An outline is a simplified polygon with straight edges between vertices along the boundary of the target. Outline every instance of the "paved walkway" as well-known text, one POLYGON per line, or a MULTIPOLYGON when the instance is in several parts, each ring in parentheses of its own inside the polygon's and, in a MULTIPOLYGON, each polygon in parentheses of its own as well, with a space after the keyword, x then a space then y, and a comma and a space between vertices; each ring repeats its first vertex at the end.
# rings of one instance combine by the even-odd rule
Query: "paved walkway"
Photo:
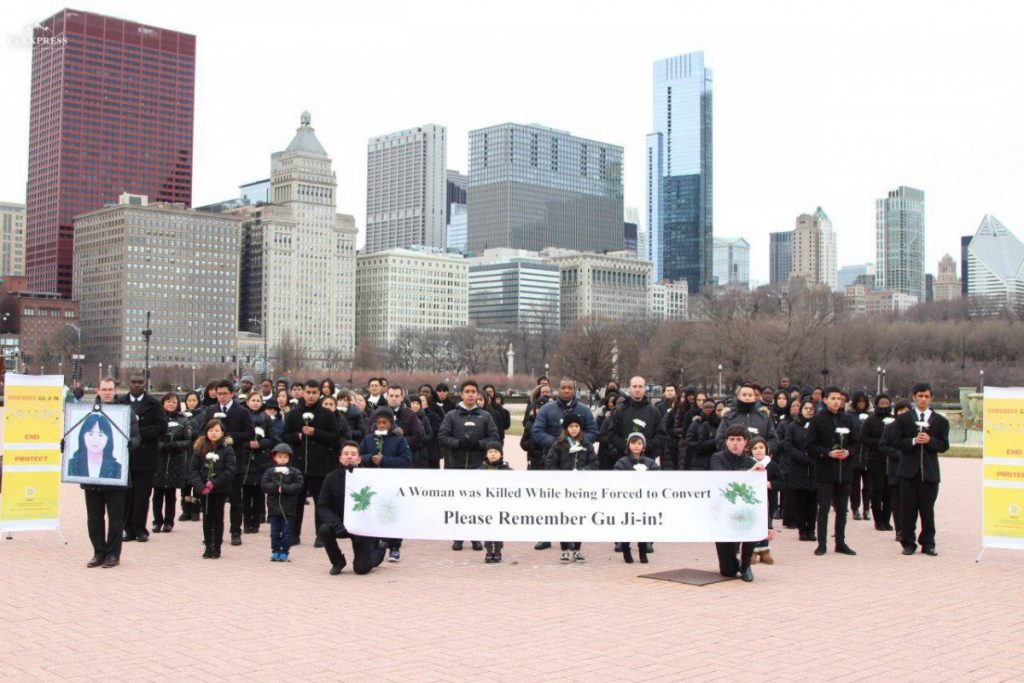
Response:
MULTIPOLYGON (((67 547, 52 533, 24 533, 0 542, 0 679, 220 680, 229 678, 351 680, 845 680, 1020 680, 1024 673, 1019 634, 1024 630, 1024 555, 990 549, 981 564, 974 564, 980 541, 980 460, 945 460, 938 509, 938 557, 904 557, 888 532, 875 532, 870 523, 850 521, 849 541, 859 555, 813 557, 811 544, 797 542, 795 532, 783 531, 774 547, 775 566, 754 565, 755 583, 732 581, 702 588, 638 578, 641 573, 686 567, 716 569, 711 544, 658 544, 650 565, 625 565, 609 544, 585 544, 586 565, 561 566, 556 549, 538 552, 526 543, 507 544, 503 565, 485 565, 479 551, 452 552, 446 543, 407 541, 401 564, 386 564, 367 576, 330 576, 324 553, 313 548, 312 517, 290 564, 270 564, 267 534, 245 536, 242 548, 225 547, 221 561, 202 560, 199 523, 179 523, 171 535, 155 535, 148 544, 126 543, 121 568, 86 570, 90 554, 82 495, 76 486, 65 486, 62 516, 67 547)), ((514 464, 522 467, 522 455, 508 438, 514 464)))

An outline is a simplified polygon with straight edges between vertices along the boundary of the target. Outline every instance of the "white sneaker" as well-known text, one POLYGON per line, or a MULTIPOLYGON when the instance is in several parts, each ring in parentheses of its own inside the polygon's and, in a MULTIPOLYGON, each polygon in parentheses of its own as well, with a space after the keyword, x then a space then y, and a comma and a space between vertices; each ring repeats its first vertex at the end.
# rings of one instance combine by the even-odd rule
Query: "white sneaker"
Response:
POLYGON ((578 550, 573 553, 573 560, 577 562, 585 562, 585 558, 583 554, 579 551, 578 550))
POLYGON ((564 562, 570 562, 571 560, 570 552, 568 551, 563 551, 561 555, 561 561, 564 562))

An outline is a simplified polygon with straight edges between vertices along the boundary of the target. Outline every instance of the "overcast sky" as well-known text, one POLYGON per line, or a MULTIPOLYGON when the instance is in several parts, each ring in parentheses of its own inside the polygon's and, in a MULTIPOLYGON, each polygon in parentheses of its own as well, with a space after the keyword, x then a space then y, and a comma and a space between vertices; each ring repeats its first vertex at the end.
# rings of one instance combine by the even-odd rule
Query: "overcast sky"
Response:
MULTIPOLYGON (((768 232, 792 228, 796 215, 823 206, 839 232, 839 265, 874 261, 874 201, 902 183, 925 190, 929 272, 946 251, 959 261, 959 235, 973 233, 985 213, 993 213, 1014 232, 1024 236, 1024 197, 1020 159, 1024 144, 1024 60, 1018 35, 1022 10, 1013 2, 692 2, 520 1, 515 3, 391 0, 355 1, 139 2, 135 0, 79 0, 73 7, 196 34, 198 43, 193 198, 196 205, 237 196, 238 184, 269 176, 269 154, 288 145, 303 109, 309 109, 319 139, 333 158, 339 186, 339 212, 352 213, 365 229, 366 138, 430 122, 449 127, 448 167, 467 172, 467 131, 501 122, 540 123, 625 147, 625 205, 644 209, 643 138, 652 129, 652 61, 701 49, 714 73, 714 229, 716 236, 742 236, 752 243, 751 272, 755 281, 768 279, 768 232)), ((31 52, 5 39, 65 7, 52 2, 4 0, 0 26, 0 87, 5 107, 0 129, 0 200, 24 202, 27 159, 31 52)))

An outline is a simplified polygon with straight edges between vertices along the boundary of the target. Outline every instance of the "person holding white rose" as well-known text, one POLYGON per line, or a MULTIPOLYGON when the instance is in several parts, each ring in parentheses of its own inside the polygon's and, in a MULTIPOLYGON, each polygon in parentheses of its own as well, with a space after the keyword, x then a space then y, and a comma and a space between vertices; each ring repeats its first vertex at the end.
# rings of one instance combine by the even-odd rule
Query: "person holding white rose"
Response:
MULTIPOLYGON (((620 471, 656 471, 661 469, 655 460, 647 456, 645 452, 647 441, 644 435, 638 431, 629 435, 626 441, 627 445, 626 454, 616 461, 613 469, 620 471)), ((633 563, 630 541, 623 541, 618 544, 623 555, 624 563, 633 563)), ((637 541, 637 545, 639 553, 640 562, 646 564, 648 560, 648 542, 637 541)))
POLYGON ((185 417, 180 411, 180 400, 176 393, 170 392, 162 397, 161 404, 168 420, 167 433, 161 442, 157 468, 154 474, 153 483, 152 506, 153 518, 152 529, 153 533, 167 533, 172 531, 175 519, 176 497, 177 489, 186 486, 188 468, 191 464, 189 449, 193 436, 192 431, 185 417))
POLYGON ((852 480, 852 461, 850 456, 859 436, 859 421, 850 414, 842 410, 843 396, 839 387, 829 386, 823 393, 826 410, 817 414, 811 421, 808 438, 808 454, 815 463, 815 480, 817 484, 817 546, 813 554, 820 556, 827 552, 829 508, 833 508, 835 512, 835 552, 846 555, 857 555, 846 543, 845 536, 848 506, 852 480))
MULTIPOLYGON (((650 445, 649 456, 655 458, 659 456, 657 449, 664 435, 662 412, 651 402, 646 394, 646 385, 644 377, 636 376, 631 378, 626 399, 615 408, 610 417, 611 422, 606 431, 607 442, 611 449, 612 463, 627 453, 627 440, 633 432, 644 434, 646 444, 650 445)), ((665 466, 665 459, 660 462, 665 466)), ((664 467, 668 469, 674 469, 674 467, 664 467)))
POLYGON ((886 393, 880 393, 875 398, 875 408, 863 423, 861 431, 861 443, 866 450, 866 462, 871 482, 871 495, 870 506, 874 519, 875 530, 893 530, 890 521, 892 512, 890 507, 891 499, 886 458, 880 448, 880 444, 885 427, 893 421, 891 399, 886 393))
POLYGON ((292 532, 291 526, 295 516, 298 498, 302 488, 303 477, 300 471, 289 464, 293 454, 292 448, 287 444, 281 443, 274 446, 271 455, 272 464, 261 474, 260 488, 267 497, 268 521, 271 527, 272 561, 289 562, 292 532))
POLYGON ((892 525, 895 531, 895 541, 901 541, 901 509, 899 491, 899 480, 897 473, 901 455, 900 449, 895 445, 898 434, 898 425, 896 425, 896 418, 910 410, 912 405, 908 399, 899 399, 893 406, 893 414, 883 420, 883 430, 879 445, 879 450, 884 458, 884 462, 890 498, 890 506, 892 517, 892 525))
POLYGON ((243 533, 250 534, 259 532, 260 519, 265 516, 264 496, 261 490, 261 482, 264 470, 270 466, 270 449, 278 442, 273 436, 273 424, 269 416, 265 414, 262 396, 259 392, 252 392, 246 397, 245 405, 249 412, 253 425, 254 434, 243 450, 242 458, 238 463, 238 472, 235 476, 241 476, 242 480, 241 492, 242 528, 243 533))
MULTIPOLYGON (((868 465, 867 461, 868 447, 859 439, 857 445, 851 450, 852 470, 851 497, 850 504, 854 520, 871 521, 871 513, 872 481, 868 472, 868 465)), ((858 391, 853 394, 850 404, 850 412, 858 422, 861 432, 871 414, 870 405, 866 392, 858 391)))
POLYGON ((223 423, 218 419, 213 419, 205 425, 204 432, 195 442, 190 480, 200 494, 205 549, 203 559, 216 559, 220 558, 224 529, 224 507, 232 488, 236 466, 234 450, 226 444, 226 434, 223 423))
POLYGON ((233 449, 237 467, 230 493, 230 532, 232 545, 241 545, 242 519, 242 474, 240 465, 247 456, 248 445, 255 435, 250 411, 234 399, 234 386, 230 380, 225 379, 217 382, 215 391, 216 403, 208 408, 204 415, 205 423, 203 431, 212 420, 220 420, 225 433, 225 443, 233 449))
POLYGON ((719 452, 725 450, 725 441, 727 432, 730 427, 737 425, 744 426, 751 438, 755 436, 761 436, 765 438, 769 446, 769 454, 777 453, 777 437, 770 417, 758 409, 758 391, 753 383, 745 382, 737 389, 733 407, 720 420, 716 434, 716 446, 719 452))
MULTIPOLYGON (((568 470, 573 471, 596 470, 599 464, 592 443, 583 428, 584 420, 580 415, 574 412, 565 412, 562 419, 562 435, 550 448, 545 456, 545 468, 549 470, 568 470)), ((561 542, 561 562, 584 562, 585 558, 581 551, 581 542, 561 542)))

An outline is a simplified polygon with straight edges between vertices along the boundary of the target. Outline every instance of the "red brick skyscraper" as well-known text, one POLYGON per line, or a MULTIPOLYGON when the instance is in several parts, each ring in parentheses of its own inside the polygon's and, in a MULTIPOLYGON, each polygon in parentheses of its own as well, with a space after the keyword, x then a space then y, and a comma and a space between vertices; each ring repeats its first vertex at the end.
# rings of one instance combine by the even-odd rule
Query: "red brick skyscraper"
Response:
POLYGON ((31 291, 56 292, 69 299, 72 291, 73 216, 115 203, 122 192, 148 195, 151 201, 181 202, 191 206, 195 62, 195 36, 86 12, 64 9, 37 26, 33 48, 26 237, 26 273, 31 291))

